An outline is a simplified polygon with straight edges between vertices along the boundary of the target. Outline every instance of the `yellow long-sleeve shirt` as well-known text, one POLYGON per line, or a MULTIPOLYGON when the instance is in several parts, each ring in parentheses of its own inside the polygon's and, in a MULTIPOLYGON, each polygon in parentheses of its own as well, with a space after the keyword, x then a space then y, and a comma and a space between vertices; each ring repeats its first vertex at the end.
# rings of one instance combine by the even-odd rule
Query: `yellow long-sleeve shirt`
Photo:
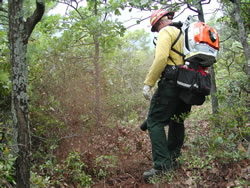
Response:
MULTIPOLYGON (((174 65, 174 63, 170 60, 169 56, 171 56, 177 66, 178 65, 184 64, 183 57, 171 50, 171 47, 178 35, 180 31, 180 30, 173 26, 167 26, 163 28, 162 28, 159 33, 155 51, 155 58, 152 65, 149 70, 149 72, 146 77, 144 84, 148 85, 153 87, 158 79, 160 78, 161 74, 165 68, 167 64, 170 65, 174 65)), ((183 33, 173 48, 182 53, 183 53, 183 33)))

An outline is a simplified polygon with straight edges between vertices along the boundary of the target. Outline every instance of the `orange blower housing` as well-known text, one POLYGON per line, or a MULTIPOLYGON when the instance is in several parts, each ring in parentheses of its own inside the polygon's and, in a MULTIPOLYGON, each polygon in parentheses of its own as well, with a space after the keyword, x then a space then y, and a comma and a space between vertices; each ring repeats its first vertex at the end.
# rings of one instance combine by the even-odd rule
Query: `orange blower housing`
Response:
POLYGON ((188 27, 184 29, 184 38, 185 36, 184 45, 184 50, 185 60, 192 63, 193 62, 197 62, 203 66, 205 66, 203 67, 209 66, 216 62, 219 48, 219 38, 218 34, 214 28, 209 26, 203 22, 193 22, 195 23, 191 23, 188 27))
POLYGON ((211 27, 207 25, 203 22, 198 22, 193 25, 194 29, 194 39, 196 43, 205 43, 212 47, 213 48, 219 50, 219 38, 218 34, 213 27, 211 27))

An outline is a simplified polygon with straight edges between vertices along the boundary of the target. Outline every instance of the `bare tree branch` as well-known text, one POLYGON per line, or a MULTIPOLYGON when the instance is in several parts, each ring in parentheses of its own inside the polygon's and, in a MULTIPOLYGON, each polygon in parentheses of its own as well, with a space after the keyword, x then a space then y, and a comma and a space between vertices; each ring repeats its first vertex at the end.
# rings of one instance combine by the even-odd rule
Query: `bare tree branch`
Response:
MULTIPOLYGON (((131 25, 125 28, 128 29, 132 27, 140 24, 141 23, 138 23, 131 25)), ((140 22, 145 20, 149 18, 150 18, 150 16, 139 20, 140 22)))
POLYGON ((243 50, 245 49, 239 46, 237 46, 238 49, 243 50))
POLYGON ((221 43, 222 43, 226 41, 232 37, 232 35, 229 36, 225 39, 223 40, 218 41, 221 43))
MULTIPOLYGON (((210 4, 211 0, 210 0, 207 2, 201 3, 202 5, 209 4, 210 4)), ((201 0, 201 2, 202 2, 202 1, 201 0)))
POLYGON ((43 0, 36 0, 36 9, 31 17, 28 18, 25 25, 26 31, 26 36, 25 41, 28 42, 28 40, 35 26, 41 19, 45 11, 45 1, 43 0))
POLYGON ((240 41, 244 49, 244 53, 246 61, 245 62, 246 65, 245 72, 248 75, 250 75, 250 49, 248 45, 247 34, 246 29, 245 31, 244 23, 243 19, 241 15, 241 9, 240 5, 241 1, 240 0, 237 0, 233 1, 233 6, 234 14, 230 16, 235 20, 236 24, 237 23, 239 34, 240 41))
POLYGON ((183 12, 187 9, 189 8, 187 7, 183 9, 179 14, 174 17, 175 18, 176 18, 181 15, 182 15, 183 12))
POLYGON ((73 45, 70 47, 75 47, 88 46, 95 44, 93 43, 81 43, 78 45, 73 45))
POLYGON ((77 1, 73 1, 77 4, 76 5, 75 7, 72 3, 64 2, 66 1, 60 2, 59 0, 60 3, 68 5, 70 7, 75 10, 82 20, 84 20, 84 18, 80 12, 78 10, 78 2, 77 1))
POLYGON ((187 7, 191 10, 197 13, 198 13, 198 11, 192 8, 188 2, 187 0, 186 1, 187 7))

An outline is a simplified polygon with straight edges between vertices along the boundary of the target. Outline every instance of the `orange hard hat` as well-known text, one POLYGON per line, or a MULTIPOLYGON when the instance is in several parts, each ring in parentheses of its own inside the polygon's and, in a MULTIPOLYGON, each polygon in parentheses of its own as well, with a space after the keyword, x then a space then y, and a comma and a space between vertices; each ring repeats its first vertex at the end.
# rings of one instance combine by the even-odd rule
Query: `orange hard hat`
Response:
POLYGON ((171 11, 168 11, 161 9, 154 11, 151 16, 150 19, 151 27, 152 25, 151 31, 154 32, 156 31, 154 25, 155 27, 155 25, 157 22, 158 21, 163 17, 167 15, 168 15, 169 19, 173 19, 175 12, 171 11))

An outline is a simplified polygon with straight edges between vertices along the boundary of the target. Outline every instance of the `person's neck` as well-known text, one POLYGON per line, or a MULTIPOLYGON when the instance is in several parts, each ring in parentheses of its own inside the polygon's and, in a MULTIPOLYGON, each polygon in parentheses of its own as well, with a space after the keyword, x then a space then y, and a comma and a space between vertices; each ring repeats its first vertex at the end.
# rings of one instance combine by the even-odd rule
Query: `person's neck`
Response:
POLYGON ((159 33, 161 29, 171 24, 172 22, 172 20, 166 20, 166 21, 158 26, 158 31, 159 33))

